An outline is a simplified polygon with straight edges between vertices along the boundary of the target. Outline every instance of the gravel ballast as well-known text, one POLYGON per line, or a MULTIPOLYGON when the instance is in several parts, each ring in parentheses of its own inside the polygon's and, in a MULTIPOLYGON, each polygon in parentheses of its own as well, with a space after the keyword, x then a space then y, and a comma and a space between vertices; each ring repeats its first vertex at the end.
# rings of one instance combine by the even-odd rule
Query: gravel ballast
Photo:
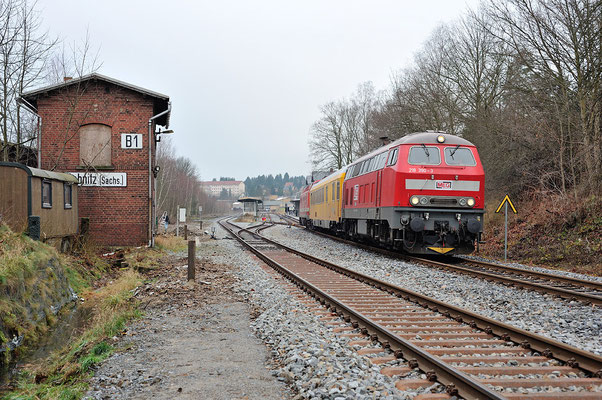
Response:
POLYGON ((286 245, 322 258, 342 266, 472 311, 480 314, 597 354, 602 356, 602 310, 598 307, 587 306, 579 302, 557 299, 552 296, 522 289, 517 289, 465 275, 457 274, 390 258, 310 233, 298 228, 289 228, 278 225, 263 231, 264 235, 286 245))
MULTIPOLYGON (((211 262, 239 265, 237 275, 241 283, 234 289, 260 311, 252 326, 254 331, 269 347, 272 355, 282 366, 272 372, 279 380, 289 383, 298 394, 295 398, 322 399, 409 399, 420 393, 430 393, 431 389, 436 392, 444 389, 435 382, 432 387, 403 392, 395 388, 396 379, 383 375, 379 372, 384 366, 399 365, 405 361, 394 361, 388 364, 373 365, 367 357, 358 354, 349 344, 349 339, 335 334, 332 327, 321 321, 316 313, 311 312, 284 288, 282 284, 266 273, 248 253, 243 251, 237 241, 219 240, 220 244, 227 252, 218 252, 210 257, 211 262)), ((425 378, 419 371, 415 370, 407 378, 425 378)), ((227 235, 220 229, 218 237, 222 238, 227 235)))

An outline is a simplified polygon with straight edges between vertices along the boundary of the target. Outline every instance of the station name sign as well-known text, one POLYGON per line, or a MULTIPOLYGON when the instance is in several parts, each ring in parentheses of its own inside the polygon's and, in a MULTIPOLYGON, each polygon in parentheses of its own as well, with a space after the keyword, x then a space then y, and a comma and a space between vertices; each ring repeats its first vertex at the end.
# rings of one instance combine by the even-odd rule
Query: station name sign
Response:
POLYGON ((77 178, 81 186, 96 187, 127 187, 127 173, 111 173, 83 172, 71 172, 70 174, 77 178))

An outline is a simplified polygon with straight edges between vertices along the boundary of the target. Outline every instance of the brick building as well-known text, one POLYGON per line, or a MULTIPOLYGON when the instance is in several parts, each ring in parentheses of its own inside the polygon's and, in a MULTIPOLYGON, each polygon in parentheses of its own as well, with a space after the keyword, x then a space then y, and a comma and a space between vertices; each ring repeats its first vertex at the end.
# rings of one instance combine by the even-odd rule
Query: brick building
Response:
POLYGON ((22 93, 21 103, 41 117, 41 127, 38 164, 41 168, 70 173, 78 177, 80 184, 79 216, 90 220, 90 234, 96 243, 107 245, 141 245, 153 242, 154 198, 155 180, 158 169, 155 165, 158 126, 168 127, 171 107, 168 96, 145 89, 96 73, 75 79, 67 79, 62 83, 22 93))

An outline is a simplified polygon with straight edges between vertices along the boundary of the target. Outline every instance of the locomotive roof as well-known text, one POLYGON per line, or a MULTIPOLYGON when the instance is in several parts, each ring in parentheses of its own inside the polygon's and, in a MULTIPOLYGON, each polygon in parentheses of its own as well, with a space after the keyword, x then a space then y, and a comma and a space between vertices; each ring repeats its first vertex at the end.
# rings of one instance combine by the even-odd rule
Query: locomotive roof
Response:
POLYGON ((329 175, 318 181, 314 182, 311 188, 312 190, 315 188, 322 186, 329 183, 335 178, 341 175, 346 173, 347 167, 348 166, 345 166, 340 169, 331 173, 329 175))
POLYGON ((474 146, 474 144, 458 136, 441 132, 419 132, 406 135, 384 146, 382 146, 366 155, 358 159, 351 164, 349 166, 395 147, 402 144, 433 144, 474 146), (445 142, 440 144, 437 140, 438 136, 445 136, 445 142))
POLYGON ((438 144, 437 139, 438 136, 445 136, 445 141, 443 144, 459 145, 474 146, 471 142, 458 136, 449 134, 442 132, 421 132, 409 134, 398 139, 390 144, 389 146, 401 144, 438 144))

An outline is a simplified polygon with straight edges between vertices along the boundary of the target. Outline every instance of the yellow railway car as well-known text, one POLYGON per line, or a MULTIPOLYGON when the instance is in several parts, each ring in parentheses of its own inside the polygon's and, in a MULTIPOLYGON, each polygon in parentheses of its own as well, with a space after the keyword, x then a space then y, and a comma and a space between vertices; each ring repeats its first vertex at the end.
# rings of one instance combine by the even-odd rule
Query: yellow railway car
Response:
POLYGON ((341 221, 341 208, 343 183, 345 176, 346 168, 335 172, 313 185, 310 191, 310 212, 309 217, 313 226, 324 228, 335 228, 341 221))

